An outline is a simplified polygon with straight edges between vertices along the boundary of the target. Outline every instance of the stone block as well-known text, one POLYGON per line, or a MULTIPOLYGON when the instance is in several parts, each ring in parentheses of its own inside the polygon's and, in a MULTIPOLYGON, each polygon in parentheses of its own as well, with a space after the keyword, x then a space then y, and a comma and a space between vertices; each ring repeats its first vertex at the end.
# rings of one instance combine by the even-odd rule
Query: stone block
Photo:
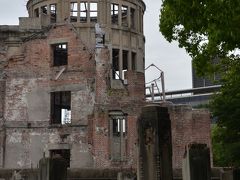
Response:
POLYGON ((142 108, 142 113, 138 123, 139 152, 139 170, 138 175, 139 180, 153 180, 157 179, 172 180, 172 153, 171 130, 171 124, 168 112, 168 108, 164 107, 160 107, 159 105, 150 105, 142 108))

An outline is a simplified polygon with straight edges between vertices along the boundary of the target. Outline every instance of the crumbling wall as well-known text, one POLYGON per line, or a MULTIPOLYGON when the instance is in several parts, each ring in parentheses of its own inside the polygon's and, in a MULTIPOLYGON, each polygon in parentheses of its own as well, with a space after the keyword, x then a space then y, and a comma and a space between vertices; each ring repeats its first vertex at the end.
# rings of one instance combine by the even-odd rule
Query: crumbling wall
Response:
POLYGON ((5 81, 4 80, 0 80, 0 120, 2 120, 4 111, 4 107, 5 97, 5 81))
POLYGON ((170 112, 170 116, 172 128, 172 133, 173 161, 173 167, 174 169, 183 167, 182 166, 182 161, 185 150, 185 146, 186 146, 191 143, 196 143, 207 144, 207 146, 211 148, 210 125, 211 122, 210 118, 210 114, 208 110, 202 109, 192 109, 192 107, 187 105, 174 105, 169 107, 170 112))
POLYGON ((127 73, 128 85, 123 85, 123 89, 117 89, 111 88, 110 78, 110 74, 111 68, 109 58, 109 53, 108 49, 102 48, 104 49, 97 48, 95 57, 96 61, 96 102, 95 106, 93 119, 89 129, 90 142, 92 146, 91 150, 93 154, 96 167, 117 167, 121 166, 127 168, 136 168, 137 160, 137 131, 136 127, 137 119, 140 114, 141 107, 145 104, 144 99, 144 74, 138 72, 128 71, 127 73), (112 148, 111 150, 110 127, 111 121, 109 113, 115 111, 120 111, 125 114, 127 122, 126 152, 127 158, 123 161, 118 161, 112 160, 111 154, 112 148))
POLYGON ((43 153, 45 153, 46 157, 50 157, 49 150, 58 149, 71 149, 71 160, 70 158, 72 168, 81 167, 92 167, 92 159, 91 155, 88 150, 86 143, 87 142, 86 138, 87 134, 86 128, 73 128, 75 127, 58 129, 54 128, 49 129, 42 127, 37 127, 33 128, 12 128, 7 130, 6 147, 6 157, 5 168, 36 168, 39 160, 43 157, 43 153))
POLYGON ((66 26, 52 28, 47 34, 47 38, 43 39, 35 38, 29 40, 22 44, 21 48, 23 53, 22 58, 17 58, 14 53, 10 53, 8 63, 3 72, 7 75, 6 83, 5 109, 6 143, 5 168, 26 168, 37 167, 37 163, 44 153, 49 157, 49 150, 54 149, 71 149, 71 167, 88 167, 92 166, 93 160, 88 148, 87 139, 87 132, 88 116, 92 114, 95 100, 94 88, 95 68, 94 59, 91 54, 70 27, 66 26), (72 122, 69 128, 61 125, 52 125, 50 122, 50 93, 55 91, 71 91, 71 100, 72 122), (68 59, 68 65, 66 69, 56 81, 55 76, 58 74, 62 67, 54 67, 52 64, 52 54, 51 43, 67 42, 69 54, 68 59))
POLYGON ((27 168, 36 167, 39 160, 45 152, 46 157, 50 156, 49 150, 60 149, 69 149, 71 157, 70 162, 70 168, 91 167, 136 167, 136 146, 137 138, 136 123, 141 107, 144 103, 144 73, 134 72, 127 72, 129 81, 129 85, 124 85, 124 89, 111 89, 110 82, 111 81, 110 74, 111 67, 109 55, 109 49, 96 50, 95 52, 84 45, 81 40, 81 34, 76 34, 73 28, 69 25, 59 25, 43 31, 42 35, 36 34, 27 38, 16 48, 11 49, 8 53, 8 61, 4 69, 6 76, 5 114, 6 140, 5 168, 27 168), (127 142, 126 147, 127 159, 123 162, 113 162, 110 157, 111 147, 110 149, 109 126, 109 111, 121 110, 127 117, 127 142), (51 92, 58 91, 71 91, 71 124, 64 125, 58 124, 51 124, 50 110, 51 92), (53 66, 53 54, 52 45, 65 42, 68 46, 68 65, 64 66, 53 66), (62 68, 65 68, 61 74, 62 68))

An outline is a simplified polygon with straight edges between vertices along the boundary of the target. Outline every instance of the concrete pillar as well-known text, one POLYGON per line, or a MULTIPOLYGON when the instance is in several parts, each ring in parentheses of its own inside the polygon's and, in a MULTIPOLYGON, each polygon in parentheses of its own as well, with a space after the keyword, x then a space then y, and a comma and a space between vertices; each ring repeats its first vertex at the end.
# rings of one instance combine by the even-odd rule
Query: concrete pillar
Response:
POLYGON ((191 144, 187 146, 183 161, 182 172, 183 176, 183 180, 210 180, 211 178, 210 156, 210 151, 206 144, 191 144))
POLYGON ((155 105, 149 105, 142 108, 141 116, 138 122, 139 153, 138 174, 138 180, 172 180, 172 154, 171 131, 171 123, 169 118, 168 109, 167 107, 162 107, 158 105, 154 104, 155 105))

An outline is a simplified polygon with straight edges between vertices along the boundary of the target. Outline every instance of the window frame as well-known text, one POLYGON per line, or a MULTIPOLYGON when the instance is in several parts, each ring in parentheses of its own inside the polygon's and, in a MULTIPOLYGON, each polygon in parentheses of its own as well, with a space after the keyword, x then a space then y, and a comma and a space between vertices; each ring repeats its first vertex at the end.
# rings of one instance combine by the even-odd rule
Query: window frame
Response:
POLYGON ((113 24, 118 25, 119 23, 119 4, 113 3, 111 3, 111 24, 113 24), (117 9, 114 8, 117 7, 117 9))
POLYGON ((51 46, 53 57, 52 65, 56 67, 57 66, 61 66, 68 65, 68 43, 65 42, 63 43, 52 44, 51 46), (63 47, 66 46, 66 48, 63 47))
POLYGON ((129 69, 129 51, 127 50, 122 50, 122 73, 121 71, 122 75, 122 78, 123 80, 126 79, 125 72, 127 72, 129 69))
POLYGON ((121 77, 120 72, 120 64, 119 66, 120 58, 119 60, 120 56, 120 50, 118 49, 113 48, 112 51, 112 78, 115 80, 119 80, 121 78, 120 75, 121 77))
POLYGON ((96 2, 90 2, 89 5, 89 14, 90 22, 94 22, 97 23, 98 21, 98 3, 96 2), (92 5, 95 4, 97 5, 93 7, 97 7, 95 8, 97 9, 93 8, 92 10, 92 5), (93 14, 96 13, 96 16, 92 15, 93 12, 93 14))
POLYGON ((77 22, 78 20, 79 7, 78 2, 70 2, 70 22, 77 22), (77 13, 76 14, 76 15, 73 14, 77 13), (76 10, 75 8, 76 6, 76 10))
POLYGON ((38 18, 39 16, 40 18, 40 13, 39 8, 35 8, 37 9, 34 9, 34 17, 38 18))
POLYGON ((128 18, 129 14, 128 11, 129 7, 126 5, 122 5, 121 8, 121 25, 124 27, 128 27, 129 25, 128 18))
POLYGON ((126 114, 119 110, 120 111, 110 111, 109 114, 109 124, 110 132, 109 130, 110 142, 110 152, 111 160, 114 161, 125 161, 127 157, 127 143, 128 125, 127 114, 126 114), (114 125, 114 121, 117 119, 120 127, 115 128, 117 130, 114 130, 114 127, 116 124, 114 125), (119 148, 117 152, 115 152, 117 146, 116 145, 116 138, 117 138, 120 144, 119 143, 119 148), (120 155, 117 155, 118 154, 120 155))
POLYGON ((137 57, 137 53, 135 52, 131 52, 131 57, 132 63, 131 61, 132 70, 135 71, 137 70, 137 59, 136 61, 137 57))
POLYGON ((48 6, 46 5, 44 5, 40 7, 40 13, 46 15, 48 14, 48 6))
POLYGON ((71 91, 53 91, 55 92, 51 92, 50 97, 50 102, 51 106, 50 111, 51 118, 50 120, 50 124, 55 125, 60 125, 69 124, 71 123, 71 119, 70 118, 70 122, 67 123, 62 121, 63 117, 62 116, 62 109, 67 109, 71 111, 71 91))
POLYGON ((136 22, 135 24, 136 18, 136 10, 134 8, 130 7, 130 15, 131 23, 131 27, 132 29, 136 29, 136 22))
POLYGON ((49 7, 50 11, 50 19, 51 23, 56 23, 57 21, 57 4, 55 3, 49 5, 50 9, 49 7))
POLYGON ((88 7, 89 9, 88 1, 81 1, 80 4, 80 9, 79 13, 80 11, 79 15, 80 19, 80 23, 87 23, 88 21, 88 7), (82 10, 82 4, 86 5, 85 6, 84 10, 82 10), (87 14, 84 16, 82 16, 82 12, 83 13, 87 14))

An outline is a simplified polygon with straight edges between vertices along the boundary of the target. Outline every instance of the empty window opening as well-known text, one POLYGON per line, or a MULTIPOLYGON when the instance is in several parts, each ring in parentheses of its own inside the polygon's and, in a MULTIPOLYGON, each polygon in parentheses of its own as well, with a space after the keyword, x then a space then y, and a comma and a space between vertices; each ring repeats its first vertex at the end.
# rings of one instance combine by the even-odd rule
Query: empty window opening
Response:
POLYGON ((143 32, 143 14, 144 13, 140 12, 139 20, 139 24, 140 28, 139 26, 140 32, 143 32))
POLYGON ((69 109, 65 109, 67 108, 63 109, 62 107, 61 112, 61 123, 64 124, 70 124, 71 122, 71 110, 69 109))
POLYGON ((57 66, 66 65, 68 64, 68 52, 67 43, 64 43, 60 44, 56 44, 52 45, 53 51, 53 66, 57 66))
POLYGON ((65 159, 66 163, 67 163, 67 167, 70 167, 70 150, 68 149, 57 149, 53 150, 50 150, 50 157, 53 158, 57 158, 61 157, 61 158, 65 159))
POLYGON ((113 79, 120 79, 119 66, 119 50, 117 49, 113 49, 112 52, 112 75, 113 79))
POLYGON ((120 117, 122 118, 119 118, 116 117, 112 119, 113 121, 113 135, 116 136, 120 136, 121 132, 125 135, 126 131, 126 120, 124 118, 120 117))
POLYGON ((115 112, 110 112, 110 131, 111 149, 111 159, 114 160, 121 161, 126 159, 126 155, 127 149, 126 151, 127 145, 127 122, 126 117, 121 111, 117 111, 115 112))
POLYGON ((70 13, 70 21, 73 22, 77 22, 78 10, 78 3, 76 2, 74 2, 70 4, 71 8, 70 13))
POLYGON ((38 8, 34 10, 34 17, 39 17, 39 8, 38 8))
POLYGON ((54 124, 67 124, 71 123, 71 92, 69 91, 61 91, 59 92, 52 92, 51 95, 51 123, 54 124))
POLYGON ((118 24, 119 9, 119 5, 117 4, 111 4, 111 20, 112 24, 118 24))
POLYGON ((131 56, 132 62, 132 70, 136 70, 136 53, 134 52, 133 51, 131 56))
POLYGON ((126 6, 122 6, 121 11, 122 26, 123 26, 127 27, 128 25, 128 7, 126 6))
POLYGON ((96 3, 90 3, 90 22, 97 22, 98 7, 98 4, 96 3))
POLYGON ((143 67, 143 71, 145 68, 145 58, 143 58, 143 66, 142 64, 143 67))
POLYGON ((47 15, 47 8, 48 10, 47 5, 43 6, 41 8, 41 13, 45 15, 47 15))
POLYGON ((50 4, 50 11, 51 23, 56 23, 57 15, 57 14, 56 11, 57 13, 56 4, 50 4))
POLYGON ((122 51, 123 55, 122 53, 123 60, 123 64, 122 75, 122 79, 126 79, 126 78, 125 74, 128 69, 128 51, 124 50, 122 51))
POLYGON ((131 28, 135 29, 135 9, 131 8, 130 10, 131 24, 131 28))
POLYGON ((81 2, 80 5, 80 22, 87 22, 87 18, 88 4, 87 2, 81 2))

